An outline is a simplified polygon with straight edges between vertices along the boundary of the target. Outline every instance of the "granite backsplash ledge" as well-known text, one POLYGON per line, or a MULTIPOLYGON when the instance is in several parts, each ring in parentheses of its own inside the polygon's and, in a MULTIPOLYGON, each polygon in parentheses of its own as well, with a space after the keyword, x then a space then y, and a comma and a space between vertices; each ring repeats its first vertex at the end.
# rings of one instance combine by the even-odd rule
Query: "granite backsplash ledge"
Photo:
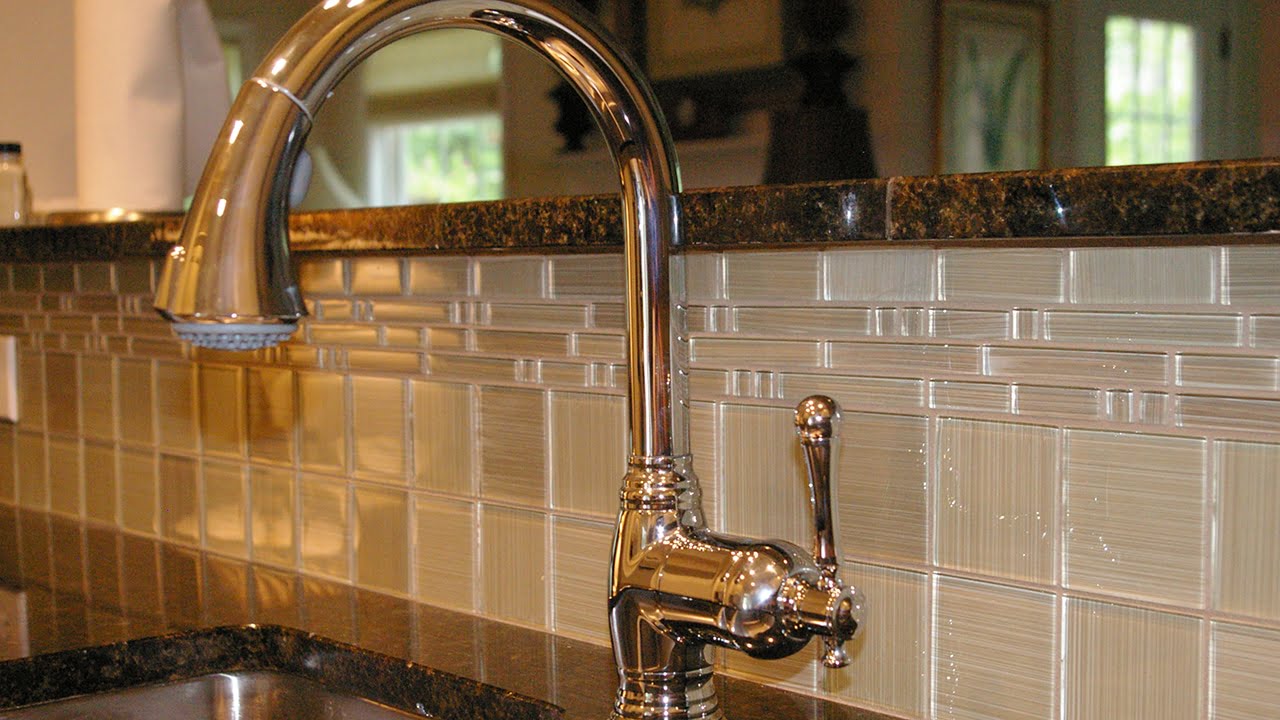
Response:
MULTIPOLYGON (((1196 243, 1198 236, 1240 235, 1238 242, 1270 242, 1263 234, 1280 228, 1280 163, 1270 159, 1183 164, 881 179, 799 185, 728 188, 684 192, 681 219, 686 249, 720 250, 841 245, 965 244, 986 245, 1142 244, 1158 237, 1163 244, 1196 243)), ((294 251, 354 253, 431 252, 472 253, 502 252, 605 251, 622 247, 620 209, 616 197, 610 195, 297 213, 291 216, 290 231, 294 251)), ((178 238, 182 215, 158 215, 134 222, 74 224, 76 215, 69 214, 52 225, 0 230, 0 256, 11 262, 108 259, 162 255, 178 238)))

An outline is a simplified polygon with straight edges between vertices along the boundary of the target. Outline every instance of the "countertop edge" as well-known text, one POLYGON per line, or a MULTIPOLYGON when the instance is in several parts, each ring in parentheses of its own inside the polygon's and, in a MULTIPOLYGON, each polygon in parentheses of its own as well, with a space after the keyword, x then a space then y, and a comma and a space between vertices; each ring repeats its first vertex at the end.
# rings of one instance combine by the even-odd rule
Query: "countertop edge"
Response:
MULTIPOLYGON (((1280 239, 1280 158, 1199 163, 860 180, 790 185, 704 189, 681 193, 681 219, 685 252, 847 247, 1010 247, 1270 243, 1280 239)), ((595 195, 293 213, 290 218, 291 251, 302 254, 447 254, 616 252, 622 245, 618 196, 595 195)), ((178 241, 183 215, 158 212, 130 222, 43 225, 0 229, 0 259, 9 262, 89 261, 162 256, 178 241)))

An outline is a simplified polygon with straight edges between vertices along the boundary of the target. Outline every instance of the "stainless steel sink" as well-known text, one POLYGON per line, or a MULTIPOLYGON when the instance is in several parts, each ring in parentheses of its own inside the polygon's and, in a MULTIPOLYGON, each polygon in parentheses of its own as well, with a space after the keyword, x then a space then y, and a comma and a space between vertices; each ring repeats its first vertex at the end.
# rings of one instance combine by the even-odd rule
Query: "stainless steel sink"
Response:
POLYGON ((5 712, 3 716, 17 720, 66 720, 77 719, 126 720, 182 717, 191 720, 266 720, 306 718, 317 720, 399 720, 405 718, 422 718, 426 711, 411 713, 333 690, 305 678, 275 671, 246 671, 211 674, 175 683, 134 688, 71 698, 5 712))
POLYGON ((248 625, 194 630, 0 662, 0 718, 19 720, 86 718, 93 720, 180 718, 192 720, 332 719, 383 720, 430 717, 442 720, 561 720, 561 708, 505 690, 294 629, 275 626, 248 625))

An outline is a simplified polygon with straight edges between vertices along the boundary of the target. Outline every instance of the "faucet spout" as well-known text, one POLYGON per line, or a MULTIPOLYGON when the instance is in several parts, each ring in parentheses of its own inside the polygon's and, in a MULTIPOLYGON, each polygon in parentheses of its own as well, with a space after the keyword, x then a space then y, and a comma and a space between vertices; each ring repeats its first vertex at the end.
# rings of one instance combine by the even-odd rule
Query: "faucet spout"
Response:
POLYGON ((622 190, 624 246, 627 272, 627 314, 632 454, 651 458, 687 452, 682 405, 672 401, 683 375, 674 366, 669 248, 679 244, 678 210, 679 174, 673 146, 658 104, 635 63, 619 50, 593 17, 572 4, 538 0, 363 0, 359 2, 326 0, 309 12, 280 40, 242 88, 218 137, 183 228, 181 242, 171 255, 158 287, 156 307, 185 340, 205 346, 246 350, 285 339, 306 312, 289 255, 287 236, 287 197, 293 168, 314 119, 335 85, 363 59, 396 39, 435 28, 471 28, 504 36, 548 59, 585 99, 594 116, 616 164, 622 190))
MULTIPOLYGON (((229 349, 258 349, 287 339, 306 312, 290 258, 287 235, 287 198, 294 166, 316 115, 336 84, 364 58, 400 37, 435 28, 471 28, 504 36, 548 59, 587 102, 617 166, 621 195, 624 244, 630 451, 613 545, 608 597, 611 636, 619 674, 615 717, 710 720, 722 717, 703 650, 710 643, 769 659, 796 652, 816 635, 828 640, 830 665, 845 661, 840 645, 856 631, 861 614, 861 598, 837 578, 827 483, 812 485, 819 536, 819 560, 792 544, 723 537, 706 530, 698 483, 689 453, 684 357, 682 257, 668 255, 680 243, 678 167, 671 138, 655 97, 636 66, 589 14, 567 0, 323 0, 283 37, 239 93, 208 162, 182 230, 181 244, 171 252, 158 287, 155 306, 181 337, 197 345, 229 349)), ((810 465, 819 473, 830 467, 825 439, 813 436, 810 465)))

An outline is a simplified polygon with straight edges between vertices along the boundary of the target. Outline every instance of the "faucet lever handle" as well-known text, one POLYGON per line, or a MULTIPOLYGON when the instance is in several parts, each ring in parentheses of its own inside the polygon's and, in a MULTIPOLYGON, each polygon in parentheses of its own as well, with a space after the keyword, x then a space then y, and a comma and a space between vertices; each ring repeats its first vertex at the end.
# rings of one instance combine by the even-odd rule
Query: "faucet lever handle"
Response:
POLYGON ((801 401, 794 412, 797 433, 805 455, 814 525, 814 558, 823 575, 832 580, 837 580, 839 559, 835 540, 835 521, 836 503, 832 481, 835 450, 840 413, 839 407, 834 399, 821 395, 812 395, 801 401))

